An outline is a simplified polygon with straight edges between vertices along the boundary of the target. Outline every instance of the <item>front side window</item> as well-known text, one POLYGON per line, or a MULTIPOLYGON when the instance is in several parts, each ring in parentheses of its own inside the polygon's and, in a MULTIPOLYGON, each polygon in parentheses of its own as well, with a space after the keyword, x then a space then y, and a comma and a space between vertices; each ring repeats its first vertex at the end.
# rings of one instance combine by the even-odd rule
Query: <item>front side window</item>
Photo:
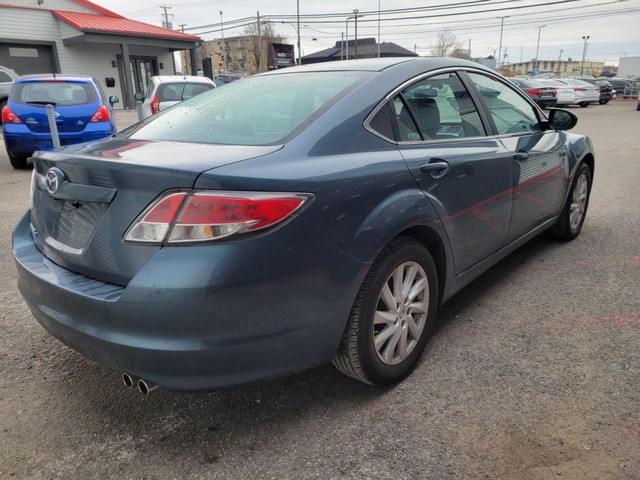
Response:
POLYGON ((326 110, 358 83, 366 74, 359 72, 332 72, 319 75, 314 73, 282 74, 258 76, 230 83, 221 88, 216 88, 183 102, 152 119, 122 133, 133 139, 175 141, 220 144, 249 145, 265 145, 278 143, 298 129, 308 120, 326 110))
POLYGON ((445 73, 422 80, 403 90, 393 101, 398 122, 401 141, 430 140, 441 140, 484 136, 485 132, 482 122, 474 103, 459 77, 454 73, 445 73))
POLYGON ((542 130, 536 110, 533 106, 512 88, 486 75, 468 72, 468 74, 488 107, 499 134, 512 134, 538 132, 542 130))

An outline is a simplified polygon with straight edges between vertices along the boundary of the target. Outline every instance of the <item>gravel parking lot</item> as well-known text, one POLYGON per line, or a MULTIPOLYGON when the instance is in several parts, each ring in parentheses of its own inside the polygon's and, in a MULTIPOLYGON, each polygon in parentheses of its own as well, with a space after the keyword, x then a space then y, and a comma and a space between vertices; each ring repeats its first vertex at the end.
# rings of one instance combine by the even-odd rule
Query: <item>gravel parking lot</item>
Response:
MULTIPOLYGON (((123 386, 120 375, 77 354, 47 334, 32 317, 17 291, 10 232, 29 205, 30 171, 12 170, 4 149, 0 146, 0 269, 0 478, 148 479, 199 478, 436 479, 449 478, 482 479, 640 479, 640 210, 639 113, 634 102, 613 102, 607 105, 571 109, 581 118, 574 131, 592 136, 596 150, 596 167, 590 207, 581 236, 572 243, 559 243, 540 236, 497 265, 447 303, 439 313, 440 325, 415 372, 403 384, 380 390, 351 381, 328 365, 268 383, 216 393, 191 395, 160 391, 147 398, 123 386)), ((135 112, 118 112, 120 126, 135 121, 135 112)))

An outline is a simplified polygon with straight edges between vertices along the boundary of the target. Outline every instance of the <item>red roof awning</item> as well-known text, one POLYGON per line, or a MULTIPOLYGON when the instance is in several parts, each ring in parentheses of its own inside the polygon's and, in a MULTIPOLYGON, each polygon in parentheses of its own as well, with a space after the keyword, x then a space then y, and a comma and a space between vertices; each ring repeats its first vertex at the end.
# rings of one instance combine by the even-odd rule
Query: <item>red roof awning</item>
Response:
POLYGON ((52 12, 55 17, 67 23, 77 29, 83 32, 88 32, 144 36, 181 40, 200 41, 200 37, 195 36, 153 25, 129 19, 119 16, 118 17, 105 15, 71 12, 69 11, 53 10, 52 12))

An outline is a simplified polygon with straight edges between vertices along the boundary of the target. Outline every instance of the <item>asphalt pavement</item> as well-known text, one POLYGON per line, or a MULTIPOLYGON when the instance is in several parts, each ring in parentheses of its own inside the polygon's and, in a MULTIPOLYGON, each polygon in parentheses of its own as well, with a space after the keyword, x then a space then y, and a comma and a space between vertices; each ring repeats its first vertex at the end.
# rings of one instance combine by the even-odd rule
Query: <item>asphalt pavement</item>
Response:
MULTIPOLYGON (((640 115, 633 101, 571 109, 580 117, 575 132, 591 135, 597 154, 592 198, 582 233, 574 242, 562 243, 539 237, 505 259, 449 301, 439 312, 439 326, 415 372, 399 385, 383 389, 366 386, 346 378, 329 365, 254 386, 206 394, 183 394, 160 390, 147 398, 124 387, 117 372, 92 362, 55 340, 36 322, 18 294, 10 231, 27 209, 31 170, 14 171, 0 146, 0 416, 0 479, 173 479, 177 478, 248 479, 551 479, 640 479, 640 196, 637 191, 640 178, 640 115)), ((117 112, 119 128, 137 120, 134 112, 117 112)))

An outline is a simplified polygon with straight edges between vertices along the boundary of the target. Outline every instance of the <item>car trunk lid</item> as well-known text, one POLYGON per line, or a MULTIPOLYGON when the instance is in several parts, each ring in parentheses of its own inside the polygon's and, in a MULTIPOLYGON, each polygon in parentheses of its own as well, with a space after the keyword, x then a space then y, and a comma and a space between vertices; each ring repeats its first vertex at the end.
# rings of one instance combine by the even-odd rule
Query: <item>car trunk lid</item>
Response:
POLYGON ((246 147, 159 142, 117 138, 86 145, 70 147, 60 152, 39 152, 34 158, 34 179, 32 189, 31 226, 35 245, 53 262, 70 270, 104 282, 125 285, 161 247, 157 246, 125 244, 122 240, 123 234, 150 202, 163 192, 174 189, 191 189, 201 172, 227 164, 267 154, 277 150, 281 146, 246 147))

